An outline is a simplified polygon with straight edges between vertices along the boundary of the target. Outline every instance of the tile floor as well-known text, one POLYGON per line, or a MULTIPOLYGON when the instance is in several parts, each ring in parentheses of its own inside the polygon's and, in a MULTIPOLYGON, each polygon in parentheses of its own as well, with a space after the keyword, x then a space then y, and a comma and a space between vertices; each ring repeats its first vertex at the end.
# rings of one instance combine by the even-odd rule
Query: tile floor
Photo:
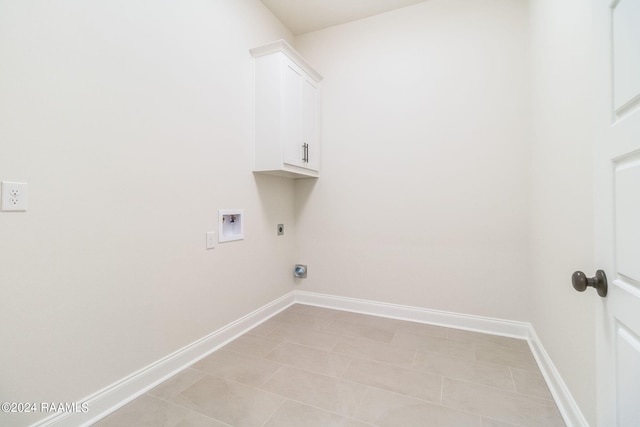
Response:
POLYGON ((394 426, 403 427, 419 426, 466 427, 561 426, 565 425, 533 358, 526 341, 465 331, 296 304, 207 357, 95 424, 100 427, 127 426, 216 427, 220 426, 299 427, 305 426, 378 427, 394 426))

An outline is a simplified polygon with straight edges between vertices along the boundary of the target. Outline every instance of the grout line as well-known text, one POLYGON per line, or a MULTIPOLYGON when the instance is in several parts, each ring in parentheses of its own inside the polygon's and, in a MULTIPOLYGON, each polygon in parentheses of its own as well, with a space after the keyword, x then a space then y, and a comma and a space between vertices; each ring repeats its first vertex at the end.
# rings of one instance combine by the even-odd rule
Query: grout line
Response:
POLYGON ((509 422, 505 421, 493 417, 483 416, 482 414, 481 418, 482 426, 484 427, 485 425, 485 420, 498 421, 496 422, 508 424, 509 426, 518 427, 527 427, 523 425, 518 423, 517 424, 510 421, 509 422))
POLYGON ((276 347, 269 352, 270 354, 274 349, 283 344, 288 344, 303 347, 309 349, 318 351, 326 353, 331 353, 333 348, 337 345, 338 341, 336 341, 336 344, 332 345, 331 349, 327 350, 323 348, 313 347, 315 346, 294 341, 290 341, 290 338, 284 337, 279 343, 276 347))
POLYGON ((264 355, 260 356, 259 357, 265 360, 274 361, 271 359, 267 359, 267 356, 274 352, 277 349, 285 343, 284 341, 280 341, 280 342, 267 352, 264 355))
POLYGON ((280 313, 271 320, 278 322, 297 326, 301 328, 307 328, 314 331, 324 332, 327 328, 333 321, 333 319, 328 319, 314 315, 296 312, 293 313, 297 315, 310 318, 315 319, 318 323, 307 325, 302 325, 298 324, 295 320, 289 319, 285 317, 281 319, 276 318, 283 313, 280 313))
POLYGON ((224 426, 233 427, 235 427, 234 426, 216 418, 214 418, 208 415, 198 411, 192 410, 187 408, 189 411, 198 415, 202 416, 206 418, 214 421, 217 423, 223 424, 224 426))
POLYGON ((343 372, 341 374, 339 378, 341 380, 347 381, 348 380, 344 380, 344 375, 348 372, 352 365, 354 360, 355 360, 355 357, 350 357, 350 360, 348 364, 345 368, 343 372))
POLYGON ((416 350, 415 348, 414 353, 411 364, 411 369, 415 369, 418 370, 415 367, 416 360, 419 352, 417 348, 416 350))
MULTIPOLYGON (((259 385, 254 387, 261 390, 262 390, 262 387, 274 377, 285 365, 281 363, 277 362, 273 362, 275 363, 279 365, 280 365, 272 374, 267 376, 267 378, 259 385)), ((266 360, 268 359, 263 359, 266 360)))
MULTIPOLYGON (((467 414, 472 415, 479 417, 482 424, 484 427, 484 418, 502 422, 513 426, 514 427, 526 427, 519 424, 515 424, 510 421, 505 421, 497 418, 489 417, 477 412, 473 412, 463 409, 446 405, 441 403, 437 405, 448 409, 467 414)), ((461 381, 456 379, 452 378, 446 377, 454 381, 461 381)), ((443 375, 443 387, 444 385, 444 381, 445 377, 443 375)), ((469 384, 475 384, 474 382, 469 384)), ((465 382, 467 381, 462 381, 465 382)))
MULTIPOLYGON (((404 394, 398 392, 380 388, 373 386, 367 386, 368 388, 378 390, 382 392, 392 394, 405 399, 414 400, 421 404, 435 406, 449 409, 454 411, 471 415, 479 417, 483 417, 481 414, 458 408, 447 406, 441 403, 436 402, 417 397, 404 394)), ((444 375, 443 377, 443 385, 444 383, 444 375)))
POLYGON ((356 360, 369 363, 378 364, 393 368, 400 369, 406 371, 411 371, 418 374, 423 374, 433 376, 438 376, 440 375, 414 368, 413 365, 408 366, 404 365, 399 365, 394 363, 367 358, 352 356, 352 361, 356 360))
MULTIPOLYGON (((135 399, 128 404, 130 404, 136 401, 141 397, 146 395, 154 398, 173 406, 187 410, 187 411, 204 417, 212 420, 218 423, 224 424, 226 426, 233 427, 233 426, 218 419, 210 416, 197 410, 187 407, 180 403, 171 401, 161 397, 150 395, 146 393, 135 399)), ((205 373, 205 376, 196 381, 197 382, 203 379, 208 376, 216 378, 212 375, 205 373)), ((107 417, 113 414, 117 414, 119 410, 111 413, 107 417)), ((181 394, 185 390, 183 390, 175 396, 176 397, 181 394)), ((188 388, 192 386, 186 387, 188 388)))
POLYGON ((463 383, 478 387, 485 388, 489 389, 496 392, 503 393, 507 394, 516 399, 520 401, 528 401, 537 404, 548 406, 548 402, 553 402, 557 408, 557 404, 555 401, 531 395, 527 395, 519 393, 518 392, 502 388, 495 386, 483 384, 463 379, 453 378, 448 376, 446 377, 454 381, 463 383))
POLYGON ((183 374, 187 371, 190 370, 199 375, 199 378, 192 382, 187 384, 184 388, 181 387, 177 393, 172 397, 175 397, 194 385, 198 382, 205 378, 208 374, 207 372, 195 369, 190 366, 176 374, 157 386, 146 392, 145 394, 158 398, 165 401, 170 402, 169 400, 153 394, 151 392, 155 389, 160 387, 170 381, 183 374))
POLYGON ((288 399, 284 398, 283 399, 282 403, 278 406, 264 422, 262 425, 262 427, 264 427, 273 417, 285 404, 287 400, 288 399))
POLYGON ((525 391, 519 391, 515 382, 515 378, 513 376, 513 370, 518 370, 526 372, 531 372, 524 369, 519 368, 515 367, 509 367, 510 372, 514 383, 514 387, 517 393, 525 397, 532 397, 547 400, 557 405, 557 403, 551 394, 548 384, 544 378, 541 373, 537 373, 540 377, 543 382, 546 389, 548 393, 548 397, 545 397, 534 394, 523 392, 525 391))
POLYGON ((294 402, 306 406, 334 415, 338 416, 345 419, 351 419, 363 422, 362 420, 356 419, 354 413, 354 416, 344 415, 334 411, 324 408, 315 405, 310 403, 306 402, 293 398, 287 397, 281 395, 277 395, 284 397, 284 400, 294 402))
POLYGON ((359 410, 365 398, 365 397, 369 392, 370 388, 369 386, 365 386, 365 390, 359 400, 359 401, 355 407, 353 414, 352 418, 351 416, 350 418, 356 419, 355 417, 359 410))
POLYGON ((509 366, 507 368, 509 372, 513 387, 516 393, 521 394, 518 390, 513 373, 512 368, 513 367, 509 366))

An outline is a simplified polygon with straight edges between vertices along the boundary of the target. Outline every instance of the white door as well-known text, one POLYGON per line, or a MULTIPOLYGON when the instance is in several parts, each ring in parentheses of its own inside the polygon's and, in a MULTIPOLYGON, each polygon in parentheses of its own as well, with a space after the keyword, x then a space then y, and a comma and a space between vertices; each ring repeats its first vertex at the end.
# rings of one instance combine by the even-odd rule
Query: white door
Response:
POLYGON ((598 423, 599 427, 640 427, 640 0, 593 0, 594 28, 596 108, 595 122, 595 182, 596 260, 598 267, 606 271, 609 281, 608 295, 599 301, 596 321, 598 370, 597 375, 598 423))

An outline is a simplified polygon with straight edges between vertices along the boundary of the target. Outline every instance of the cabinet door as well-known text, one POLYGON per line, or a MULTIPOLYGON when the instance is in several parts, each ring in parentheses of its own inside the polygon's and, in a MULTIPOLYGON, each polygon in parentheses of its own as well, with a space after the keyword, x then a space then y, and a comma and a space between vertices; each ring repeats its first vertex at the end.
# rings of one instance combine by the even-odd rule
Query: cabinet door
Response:
POLYGON ((317 85, 307 76, 303 76, 301 83, 301 141, 307 152, 302 154, 305 161, 305 167, 317 171, 319 167, 318 132, 318 92, 317 85))
POLYGON ((302 100, 301 93, 301 83, 303 79, 302 72, 286 59, 284 59, 283 76, 283 115, 282 119, 283 133, 283 162, 294 166, 305 167, 306 165, 303 160, 305 152, 301 139, 302 115, 301 104, 302 100))

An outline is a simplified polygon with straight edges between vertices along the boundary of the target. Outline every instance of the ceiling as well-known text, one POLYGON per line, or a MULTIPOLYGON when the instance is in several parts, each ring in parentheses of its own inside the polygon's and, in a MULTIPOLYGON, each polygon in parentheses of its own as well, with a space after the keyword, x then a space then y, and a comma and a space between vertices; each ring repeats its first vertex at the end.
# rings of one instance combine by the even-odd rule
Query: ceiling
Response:
POLYGON ((426 0, 261 0, 281 22, 291 30, 296 35, 360 19, 425 1, 426 0))

